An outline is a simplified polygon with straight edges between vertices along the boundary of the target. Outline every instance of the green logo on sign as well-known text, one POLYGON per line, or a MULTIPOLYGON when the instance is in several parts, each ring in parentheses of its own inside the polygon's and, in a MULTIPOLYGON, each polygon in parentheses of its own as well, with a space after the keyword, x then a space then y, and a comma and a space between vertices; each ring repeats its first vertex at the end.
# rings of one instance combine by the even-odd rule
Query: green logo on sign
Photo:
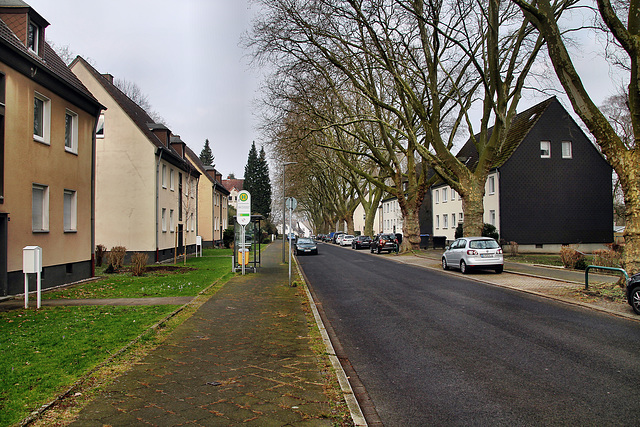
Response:
POLYGON ((248 196, 247 193, 243 193, 239 195, 239 200, 243 202, 248 200, 248 196))

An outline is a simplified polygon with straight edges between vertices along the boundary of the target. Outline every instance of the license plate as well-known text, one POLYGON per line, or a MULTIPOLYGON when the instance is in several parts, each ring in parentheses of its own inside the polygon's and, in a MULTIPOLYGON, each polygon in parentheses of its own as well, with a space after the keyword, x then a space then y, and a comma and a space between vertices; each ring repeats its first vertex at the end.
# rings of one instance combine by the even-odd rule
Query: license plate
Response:
POLYGON ((311 252, 311 250, 309 249, 305 249, 304 252, 311 252))
POLYGON ((481 258, 489 258, 493 257, 493 254, 481 254, 481 256, 480 254, 481 258))

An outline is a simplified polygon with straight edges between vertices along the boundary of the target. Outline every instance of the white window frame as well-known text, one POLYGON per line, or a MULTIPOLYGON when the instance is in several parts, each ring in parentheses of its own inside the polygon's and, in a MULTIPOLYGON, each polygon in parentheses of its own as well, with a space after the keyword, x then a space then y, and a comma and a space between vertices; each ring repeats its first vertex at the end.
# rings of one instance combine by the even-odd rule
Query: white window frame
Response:
POLYGON ((166 164, 162 164, 162 188, 166 189, 167 187, 167 168, 166 164))
POLYGON ((167 229, 166 212, 166 208, 162 208, 161 216, 162 228, 162 232, 165 233, 166 233, 167 229))
POLYGON ((45 185, 33 184, 32 187, 32 230, 34 233, 45 232, 49 232, 49 187, 45 185), (41 201, 37 206, 34 202, 37 193, 42 195, 41 201), (39 210, 40 220, 36 225, 36 217, 34 213, 39 210))
POLYGON ((455 213, 452 213, 451 216, 451 228, 456 228, 457 226, 457 224, 455 220, 455 213))
POLYGON ((34 53, 38 54, 39 48, 40 34, 41 30, 39 25, 38 25, 32 21, 29 21, 27 31, 27 48, 34 53), (34 28, 34 32, 32 40, 30 40, 34 43, 30 44, 29 35, 30 28, 34 28))
POLYGON ((550 158, 551 156, 551 142, 549 141, 540 141, 540 157, 543 158, 550 158))
POLYGON ((195 225, 194 214, 193 212, 189 215, 191 215, 191 230, 192 232, 195 231, 195 225))
POLYGON ((171 167, 170 170, 169 176, 170 180, 170 189, 171 191, 175 191, 175 174, 173 169, 171 167))
POLYGON ((448 188, 444 188, 442 192, 442 203, 447 203, 448 199, 448 188))
POLYGON ((174 223, 174 210, 172 209, 170 209, 169 218, 170 224, 170 232, 173 233, 174 233, 175 226, 174 223))
POLYGON ((493 176, 489 176, 488 179, 488 191, 489 195, 491 195, 495 194, 495 177, 493 176))
POLYGON ((63 224, 64 232, 77 232, 77 192, 74 190, 65 189, 63 195, 63 224))
POLYGON ((439 189, 436 189, 434 190, 435 194, 435 203, 438 204, 440 203, 440 200, 439 189))
POLYGON ((435 228, 438 229, 440 228, 440 217, 441 216, 437 215, 435 217, 435 228))
POLYGON ((104 138, 105 124, 105 117, 103 112, 99 117, 98 120, 96 127, 96 138, 98 139, 102 139, 104 138))
POLYGON ((70 110, 66 110, 65 115, 65 150, 70 153, 77 154, 78 152, 78 114, 70 110), (67 117, 71 117, 71 129, 67 129, 67 117), (72 132, 69 136, 68 131, 72 132), (70 143, 70 145, 67 144, 70 143))
POLYGON ((572 157, 572 142, 570 141, 562 141, 562 158, 565 159, 571 159, 572 157), (567 153, 566 147, 568 147, 568 151, 567 153))
POLYGON ((449 228, 448 227, 448 214, 443 214, 443 229, 449 228))
POLYGON ((494 226, 496 225, 496 211, 494 210, 490 210, 489 213, 489 223, 494 226))
POLYGON ((34 92, 34 113, 33 111, 34 128, 33 139, 38 142, 50 145, 50 127, 51 107, 51 103, 50 99, 43 95, 37 92, 34 92), (35 129, 35 124, 36 116, 35 105, 36 99, 42 102, 42 111, 40 119, 42 120, 42 135, 36 134, 35 129))

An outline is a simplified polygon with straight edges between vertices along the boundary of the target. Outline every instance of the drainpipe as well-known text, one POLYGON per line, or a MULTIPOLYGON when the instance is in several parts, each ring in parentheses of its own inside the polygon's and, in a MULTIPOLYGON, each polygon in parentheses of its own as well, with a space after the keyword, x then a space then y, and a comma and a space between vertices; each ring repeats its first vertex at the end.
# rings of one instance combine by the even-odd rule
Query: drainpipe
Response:
POLYGON ((91 232, 91 276, 95 278, 95 250, 96 246, 95 237, 95 202, 96 196, 95 185, 96 163, 96 131, 98 123, 102 110, 98 110, 96 117, 95 124, 92 134, 92 143, 91 188, 91 218, 90 222, 91 232))
POLYGON ((158 216, 159 204, 160 170, 160 164, 163 152, 162 148, 158 148, 159 153, 156 168, 156 189, 155 212, 155 218, 156 234, 155 238, 156 248, 156 262, 159 262, 159 214, 158 216))

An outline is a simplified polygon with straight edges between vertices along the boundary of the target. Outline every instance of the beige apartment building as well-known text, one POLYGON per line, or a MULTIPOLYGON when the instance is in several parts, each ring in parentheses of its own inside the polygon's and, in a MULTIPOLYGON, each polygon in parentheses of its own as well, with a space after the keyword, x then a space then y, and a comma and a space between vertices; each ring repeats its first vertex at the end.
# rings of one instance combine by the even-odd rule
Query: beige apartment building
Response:
POLYGON ((113 84, 113 76, 100 73, 81 57, 77 57, 69 67, 96 98, 108 108, 99 119, 96 134, 96 243, 110 248, 114 246, 125 246, 128 253, 139 252, 148 253, 150 261, 160 261, 172 258, 175 253, 194 252, 196 243, 196 219, 198 215, 198 202, 197 195, 200 172, 190 164, 186 156, 186 144, 174 136, 166 126, 154 122, 148 114, 113 84))
POLYGON ((93 273, 94 236, 93 231, 93 176, 96 121, 103 107, 71 72, 46 41, 45 31, 49 23, 25 2, 0 0, 0 295, 12 295, 24 292, 23 247, 38 246, 42 249, 42 287, 46 288, 91 277, 93 273))

